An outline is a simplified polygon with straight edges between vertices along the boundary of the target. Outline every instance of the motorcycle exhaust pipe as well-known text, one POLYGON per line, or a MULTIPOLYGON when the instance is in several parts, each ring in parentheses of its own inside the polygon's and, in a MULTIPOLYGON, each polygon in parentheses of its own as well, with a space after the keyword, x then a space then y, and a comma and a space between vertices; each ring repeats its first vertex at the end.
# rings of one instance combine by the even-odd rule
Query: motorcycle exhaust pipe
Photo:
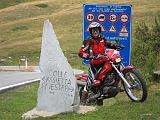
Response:
POLYGON ((97 94, 93 96, 88 98, 87 101, 88 102, 96 100, 99 96, 100 98, 100 96, 101 95, 99 91, 97 94))
POLYGON ((79 80, 75 80, 77 81, 77 85, 79 86, 83 86, 82 87, 86 85, 86 81, 79 80))

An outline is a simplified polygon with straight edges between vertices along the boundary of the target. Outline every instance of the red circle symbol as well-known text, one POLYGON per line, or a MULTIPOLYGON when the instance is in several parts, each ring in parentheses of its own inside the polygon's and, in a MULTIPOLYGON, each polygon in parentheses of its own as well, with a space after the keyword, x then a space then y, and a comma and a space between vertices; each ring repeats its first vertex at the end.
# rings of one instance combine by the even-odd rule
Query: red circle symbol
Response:
POLYGON ((92 22, 94 19, 94 14, 92 13, 88 13, 86 16, 86 18, 88 22, 92 22))
POLYGON ((123 23, 124 23, 128 22, 129 18, 130 17, 126 14, 122 14, 120 17, 120 21, 123 23))
POLYGON ((97 17, 99 22, 104 22, 106 19, 106 15, 102 13, 97 16, 99 17, 97 17))
POLYGON ((108 18, 110 22, 116 22, 118 20, 118 16, 117 15, 112 13, 112 14, 109 15, 108 18))

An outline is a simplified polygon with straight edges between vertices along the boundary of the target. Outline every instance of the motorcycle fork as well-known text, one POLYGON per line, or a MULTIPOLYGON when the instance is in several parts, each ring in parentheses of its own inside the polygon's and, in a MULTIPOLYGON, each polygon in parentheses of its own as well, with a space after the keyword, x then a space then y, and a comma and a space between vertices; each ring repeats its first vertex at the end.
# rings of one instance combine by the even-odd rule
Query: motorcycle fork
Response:
POLYGON ((111 64, 112 66, 116 71, 121 78, 123 82, 127 85, 128 88, 132 88, 131 87, 130 85, 124 77, 123 75, 112 62, 111 64))
MULTIPOLYGON (((136 83, 135 79, 132 74, 129 74, 129 76, 130 76, 133 83, 137 84, 137 81, 136 83)), ((123 68, 120 69, 124 69, 126 67, 122 64, 124 63, 121 63, 121 67, 123 68)))

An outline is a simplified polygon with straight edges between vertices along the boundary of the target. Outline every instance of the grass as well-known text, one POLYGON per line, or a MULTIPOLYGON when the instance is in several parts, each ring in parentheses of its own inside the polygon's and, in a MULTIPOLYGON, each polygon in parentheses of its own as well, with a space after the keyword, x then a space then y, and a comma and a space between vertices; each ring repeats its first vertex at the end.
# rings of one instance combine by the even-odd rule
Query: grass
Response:
MULTIPOLYGON (((143 103, 135 103, 130 101, 126 95, 126 94, 122 93, 113 98, 105 100, 104 106, 100 107, 97 107, 97 111, 93 112, 90 112, 84 115, 75 113, 65 113, 51 117, 45 118, 41 117, 34 120, 86 120, 96 120, 94 119, 101 120, 151 120, 159 120, 160 118, 160 109, 159 105, 160 93, 160 84, 155 84, 157 85, 151 85, 149 88, 149 96, 147 100, 143 103)), ((37 95, 38 83, 34 83, 34 84, 21 87, 17 89, 1 94, 0 95, 0 119, 3 120, 21 120, 22 118, 21 119, 22 114, 32 109, 36 106, 37 95)))
POLYGON ((9 91, 6 93, 0 95, 0 107, 1 105, 0 114, 0 119, 3 120, 21 120, 21 115, 24 111, 28 111, 29 110, 33 107, 35 106, 36 102, 36 96, 38 84, 33 84, 35 85, 29 85, 16 89, 18 90, 9 91))
POLYGON ((33 0, 0 0, 0 9, 6 8, 12 6, 22 3, 26 2, 35 1, 33 0))

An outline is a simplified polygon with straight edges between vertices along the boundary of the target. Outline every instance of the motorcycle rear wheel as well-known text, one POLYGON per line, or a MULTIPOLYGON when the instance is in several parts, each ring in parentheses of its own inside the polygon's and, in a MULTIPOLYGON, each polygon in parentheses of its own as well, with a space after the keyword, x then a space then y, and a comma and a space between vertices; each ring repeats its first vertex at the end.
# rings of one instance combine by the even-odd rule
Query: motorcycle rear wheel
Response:
POLYGON ((125 78, 131 86, 131 88, 128 88, 126 84, 123 81, 123 86, 126 93, 129 98, 134 102, 143 102, 147 99, 148 93, 146 83, 141 74, 135 69, 129 69, 131 70, 127 70, 124 72, 124 76, 125 78))

